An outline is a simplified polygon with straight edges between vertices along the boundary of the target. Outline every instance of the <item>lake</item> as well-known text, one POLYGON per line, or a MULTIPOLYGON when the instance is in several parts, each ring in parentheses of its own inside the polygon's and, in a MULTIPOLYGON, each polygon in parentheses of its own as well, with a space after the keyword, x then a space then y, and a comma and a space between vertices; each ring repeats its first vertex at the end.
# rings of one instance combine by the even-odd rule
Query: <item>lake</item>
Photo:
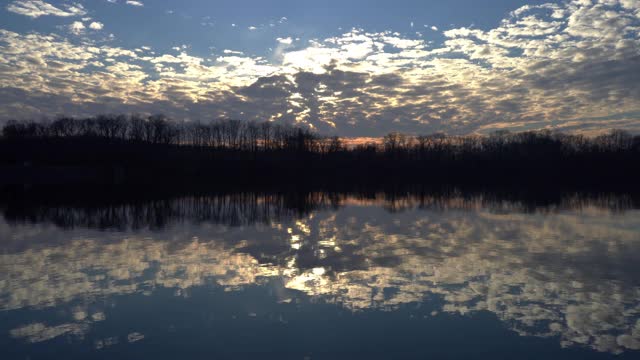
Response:
POLYGON ((563 194, 547 201, 529 197, 450 191, 446 193, 241 193, 190 195, 132 201, 62 201, 14 200, 0 204, 0 358, 5 359, 419 359, 623 359, 640 358, 640 209, 635 198, 622 194, 563 194))

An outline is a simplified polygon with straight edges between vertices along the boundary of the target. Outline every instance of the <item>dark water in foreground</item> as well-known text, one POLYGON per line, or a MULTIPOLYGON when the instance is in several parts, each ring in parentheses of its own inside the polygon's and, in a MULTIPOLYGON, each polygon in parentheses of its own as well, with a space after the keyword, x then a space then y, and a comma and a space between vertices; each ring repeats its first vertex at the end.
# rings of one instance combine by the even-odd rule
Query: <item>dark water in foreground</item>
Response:
POLYGON ((0 358, 5 359, 326 359, 555 359, 640 358, 640 211, 623 196, 593 197, 567 196, 560 201, 542 206, 493 199, 483 196, 362 197, 319 193, 296 196, 246 194, 181 198, 124 205, 89 206, 57 205, 2 206, 0 221, 0 358))

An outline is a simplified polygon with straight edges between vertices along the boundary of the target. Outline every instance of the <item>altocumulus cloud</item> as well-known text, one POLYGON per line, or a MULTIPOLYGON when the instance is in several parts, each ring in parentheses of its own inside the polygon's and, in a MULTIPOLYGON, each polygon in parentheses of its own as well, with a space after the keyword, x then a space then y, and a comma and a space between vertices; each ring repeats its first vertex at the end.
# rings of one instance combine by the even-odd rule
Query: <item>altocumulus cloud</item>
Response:
POLYGON ((68 5, 64 5, 64 9, 59 8, 41 0, 17 0, 10 3, 6 8, 8 11, 33 18, 37 18, 41 16, 57 16, 61 17, 82 16, 86 14, 86 11, 81 3, 75 3, 68 5))
MULTIPOLYGON (((297 123, 325 132, 351 136, 378 136, 389 131, 424 132, 444 131, 451 133, 487 132, 498 129, 525 129, 552 128, 591 132, 616 127, 640 132, 640 0, 580 0, 556 4, 530 5, 514 10, 494 29, 455 28, 444 31, 445 41, 439 47, 389 31, 374 33, 356 28, 339 36, 307 42, 274 40, 272 45, 278 53, 272 60, 229 51, 211 59, 194 56, 183 49, 160 55, 144 48, 127 49, 101 44, 84 39, 73 42, 53 34, 22 34, 0 29, 0 118, 33 117, 63 113, 82 115, 103 112, 162 112, 179 119, 202 119, 224 117, 297 123)), ((48 9, 42 1, 15 1, 8 6, 14 9, 48 9), (34 8, 23 4, 40 4, 34 8)), ((72 5, 59 13, 72 13, 72 5)))

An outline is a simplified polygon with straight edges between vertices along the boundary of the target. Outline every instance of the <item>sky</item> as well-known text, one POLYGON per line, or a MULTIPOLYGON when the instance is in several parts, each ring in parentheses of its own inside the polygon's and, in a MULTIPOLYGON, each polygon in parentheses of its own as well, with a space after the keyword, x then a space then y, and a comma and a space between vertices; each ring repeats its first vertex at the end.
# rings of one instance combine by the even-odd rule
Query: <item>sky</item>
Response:
POLYGON ((4 0, 0 9, 0 121, 52 118, 58 115, 87 116, 105 113, 164 114, 178 121, 204 121, 227 118, 295 124, 327 134, 355 137, 384 135, 389 132, 462 134, 545 129, 594 134, 616 128, 640 133, 640 0, 577 0, 555 1, 517 0, 393 0, 327 0, 323 1, 205 0, 4 0))

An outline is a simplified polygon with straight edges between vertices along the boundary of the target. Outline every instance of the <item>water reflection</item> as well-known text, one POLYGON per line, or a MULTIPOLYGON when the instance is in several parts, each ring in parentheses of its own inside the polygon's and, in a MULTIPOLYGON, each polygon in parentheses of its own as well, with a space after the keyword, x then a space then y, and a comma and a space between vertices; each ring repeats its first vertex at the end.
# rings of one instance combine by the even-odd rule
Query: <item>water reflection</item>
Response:
MULTIPOLYGON (((519 335, 558 339, 563 347, 588 347, 601 352, 618 353, 640 349, 640 213, 629 198, 616 196, 584 197, 573 195, 543 206, 484 195, 465 196, 461 194, 406 196, 354 196, 316 193, 289 197, 250 194, 184 198, 160 202, 92 208, 72 206, 6 207, 0 231, 0 307, 2 311, 65 309, 65 317, 56 322, 35 318, 9 330, 12 337, 35 343, 65 335, 82 338, 94 324, 108 319, 109 300, 115 296, 140 293, 151 296, 160 289, 171 289, 176 296, 188 297, 193 289, 204 286, 217 286, 231 292, 255 285, 266 285, 276 279, 283 287, 275 293, 278 302, 291 303, 303 296, 354 311, 394 311, 407 304, 436 303, 434 312, 468 315, 488 310, 519 335)), ((107 347, 115 341, 137 342, 146 335, 133 331, 121 340, 106 338, 95 343, 96 348, 107 347)))

